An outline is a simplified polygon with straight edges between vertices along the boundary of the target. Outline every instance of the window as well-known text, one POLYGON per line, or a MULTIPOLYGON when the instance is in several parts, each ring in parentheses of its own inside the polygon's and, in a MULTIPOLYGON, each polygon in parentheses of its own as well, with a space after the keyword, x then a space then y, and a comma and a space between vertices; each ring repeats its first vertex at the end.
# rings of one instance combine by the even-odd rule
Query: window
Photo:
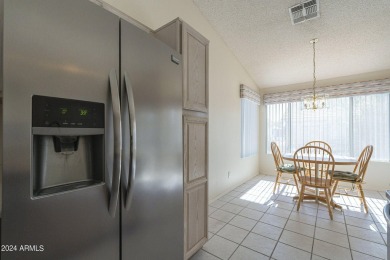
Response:
MULTIPOLYGON (((372 144, 374 146, 373 159, 390 161, 390 110, 390 94, 382 94, 380 95, 358 96, 353 98, 353 106, 354 108, 352 112, 353 124, 353 132, 352 134, 353 146, 355 150, 368 144, 372 144)), ((354 156, 358 156, 356 150, 354 156)))
POLYGON ((278 144, 282 152, 293 152, 306 143, 313 140, 322 140, 330 144, 334 154, 357 157, 365 146, 371 144, 374 146, 373 160, 381 160, 390 161, 390 93, 380 94, 334 98, 328 100, 328 108, 323 110, 311 111, 301 110, 302 102, 296 102, 267 105, 267 152, 270 153, 270 144, 273 140, 278 144))
POLYGON ((259 113, 258 104, 248 99, 242 98, 241 101, 241 158, 249 157, 258 154, 259 118, 259 113))

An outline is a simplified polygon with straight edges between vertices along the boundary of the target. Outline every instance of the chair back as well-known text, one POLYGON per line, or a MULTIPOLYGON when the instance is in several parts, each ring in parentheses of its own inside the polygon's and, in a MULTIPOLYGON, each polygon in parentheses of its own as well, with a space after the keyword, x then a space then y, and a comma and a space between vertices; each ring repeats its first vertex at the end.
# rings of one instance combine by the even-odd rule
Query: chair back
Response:
POLYGON ((372 155, 373 151, 373 146, 371 145, 369 145, 364 148, 359 157, 356 165, 353 171, 354 173, 358 175, 358 176, 357 180, 362 182, 365 176, 369 161, 372 155))
POLYGON ((278 146, 275 142, 271 142, 271 149, 276 167, 278 171, 280 167, 284 165, 284 163, 280 150, 278 146))
POLYGON ((332 151, 331 147, 328 143, 321 141, 311 141, 304 145, 307 146, 315 146, 323 148, 331 153, 332 153, 332 151))
POLYGON ((327 150, 323 148, 316 146, 305 146, 300 148, 295 152, 294 157, 294 164, 300 181, 304 184, 308 186, 319 187, 331 187, 333 180, 333 176, 335 164, 333 155, 327 150))

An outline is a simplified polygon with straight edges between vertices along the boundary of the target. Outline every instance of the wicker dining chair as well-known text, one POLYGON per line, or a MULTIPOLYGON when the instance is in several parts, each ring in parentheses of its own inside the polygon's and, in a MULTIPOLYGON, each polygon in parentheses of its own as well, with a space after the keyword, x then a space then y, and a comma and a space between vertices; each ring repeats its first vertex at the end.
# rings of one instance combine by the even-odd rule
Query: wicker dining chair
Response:
POLYGON ((333 184, 333 175, 335 164, 333 155, 326 149, 316 146, 306 146, 298 149, 294 155, 294 164, 299 178, 298 178, 301 185, 298 203, 297 206, 297 211, 298 211, 305 195, 316 198, 327 203, 330 219, 333 219, 333 209, 334 204, 332 200, 332 193, 331 189, 333 184), (306 188, 323 189, 325 197, 320 197, 319 194, 315 196, 305 193, 306 188))
MULTIPOLYGON (((366 202, 362 185, 363 184, 369 162, 373 152, 373 145, 369 145, 364 148, 359 157, 356 165, 353 172, 343 171, 334 171, 334 177, 335 183, 332 192, 332 198, 335 193, 337 189, 339 182, 344 182, 351 183, 357 187, 358 197, 363 205, 368 214, 368 207, 366 202)), ((351 195, 347 193, 343 193, 342 195, 356 197, 355 195, 351 195)))
POLYGON ((276 168, 277 174, 275 183, 273 191, 274 194, 278 185, 280 188, 280 186, 282 175, 284 173, 292 175, 292 176, 294 180, 294 184, 287 183, 283 183, 283 184, 296 186, 296 188, 299 194, 299 188, 297 180, 297 177, 294 165, 292 164, 285 164, 282 155, 278 146, 275 142, 271 142, 271 148, 276 168))
POLYGON ((307 143, 306 142, 305 146, 315 146, 323 148, 326 150, 328 150, 331 154, 332 152, 331 146, 327 143, 323 141, 311 141, 307 143))

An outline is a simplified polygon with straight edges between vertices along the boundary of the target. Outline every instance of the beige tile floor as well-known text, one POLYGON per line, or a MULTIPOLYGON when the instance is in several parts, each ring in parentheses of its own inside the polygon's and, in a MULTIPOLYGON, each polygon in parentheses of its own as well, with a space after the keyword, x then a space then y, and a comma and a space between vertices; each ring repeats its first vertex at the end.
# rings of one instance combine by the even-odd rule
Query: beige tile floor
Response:
POLYGON ((207 260, 230 259, 248 260, 253 259, 350 259, 386 259, 387 227, 382 211, 386 201, 384 192, 376 191, 366 191, 366 197, 369 207, 369 213, 365 213, 358 199, 344 196, 335 196, 335 201, 344 207, 342 211, 334 210, 334 221, 330 220, 326 206, 312 202, 304 202, 299 212, 296 211, 296 203, 292 198, 296 193, 295 187, 287 185, 281 185, 279 190, 274 194, 272 192, 275 176, 259 175, 250 180, 213 202, 209 206, 209 240, 198 253, 193 256, 191 260, 207 260))

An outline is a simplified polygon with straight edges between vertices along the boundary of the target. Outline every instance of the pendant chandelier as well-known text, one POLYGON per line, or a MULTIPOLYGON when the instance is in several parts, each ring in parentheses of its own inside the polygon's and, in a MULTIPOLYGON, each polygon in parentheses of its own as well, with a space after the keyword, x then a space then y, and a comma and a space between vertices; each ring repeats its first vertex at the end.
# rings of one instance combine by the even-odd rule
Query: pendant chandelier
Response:
POLYGON ((315 49, 315 45, 318 41, 318 39, 316 38, 310 41, 310 42, 313 46, 313 94, 311 95, 303 96, 302 99, 303 105, 303 109, 308 110, 314 110, 326 108, 326 101, 329 95, 325 94, 317 94, 316 91, 316 72, 315 53, 316 55, 315 49))

